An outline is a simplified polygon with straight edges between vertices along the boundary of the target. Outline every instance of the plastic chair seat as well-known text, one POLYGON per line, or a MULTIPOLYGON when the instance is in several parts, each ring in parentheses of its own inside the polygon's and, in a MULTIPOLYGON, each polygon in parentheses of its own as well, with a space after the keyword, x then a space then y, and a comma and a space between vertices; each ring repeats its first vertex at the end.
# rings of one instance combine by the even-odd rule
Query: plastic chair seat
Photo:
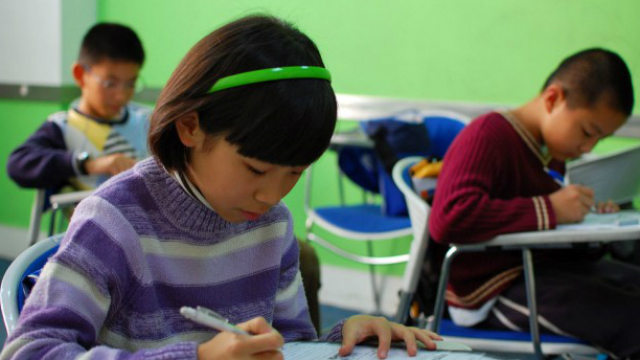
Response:
MULTIPOLYGON (((499 348, 501 351, 512 352, 529 353, 532 349, 531 333, 506 330, 497 330, 458 326, 449 319, 441 319, 439 334, 449 341, 453 341, 462 342, 470 346, 475 350, 484 351, 495 351, 499 348)), ((586 342, 572 337, 546 333, 540 333, 541 346, 544 352, 554 354, 570 353, 587 355, 592 354, 596 354, 599 352, 586 342)))
POLYGON ((382 214, 380 205, 370 204, 365 205, 321 207, 316 208, 310 211, 310 217, 313 217, 313 221, 325 228, 329 229, 338 234, 361 240, 386 239, 392 237, 398 237, 412 234, 410 218, 406 217, 394 217, 386 216, 382 214))

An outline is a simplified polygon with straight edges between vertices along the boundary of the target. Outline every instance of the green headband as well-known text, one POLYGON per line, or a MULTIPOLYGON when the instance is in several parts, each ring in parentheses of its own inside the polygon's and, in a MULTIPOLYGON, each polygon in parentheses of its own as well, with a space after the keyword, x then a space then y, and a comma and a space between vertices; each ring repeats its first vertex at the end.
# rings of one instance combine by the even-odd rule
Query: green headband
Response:
POLYGON ((280 67, 257 70, 240 73, 221 78, 209 89, 208 93, 211 93, 230 88, 257 83, 290 79, 298 79, 307 78, 331 81, 331 76, 329 72, 326 68, 313 66, 292 66, 288 67, 280 67))

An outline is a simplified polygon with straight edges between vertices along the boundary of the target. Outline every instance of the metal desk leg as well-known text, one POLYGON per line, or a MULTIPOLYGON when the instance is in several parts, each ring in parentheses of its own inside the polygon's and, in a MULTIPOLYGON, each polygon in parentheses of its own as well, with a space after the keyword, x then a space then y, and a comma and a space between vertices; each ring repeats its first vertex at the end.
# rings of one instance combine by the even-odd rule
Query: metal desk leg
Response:
POLYGON ((522 251, 527 301, 530 313, 530 329, 535 355, 537 359, 544 359, 541 347, 539 330, 536 298, 535 283, 533 269, 533 264, 531 250, 525 247, 522 251))

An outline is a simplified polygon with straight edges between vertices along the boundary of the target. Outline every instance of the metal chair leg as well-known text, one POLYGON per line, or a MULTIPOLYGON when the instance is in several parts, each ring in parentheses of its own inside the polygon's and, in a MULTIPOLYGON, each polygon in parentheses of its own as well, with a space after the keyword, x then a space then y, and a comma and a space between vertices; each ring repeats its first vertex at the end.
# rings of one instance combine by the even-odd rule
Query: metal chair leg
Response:
MULTIPOLYGON (((369 271, 370 275, 373 294, 374 299, 375 313, 377 314, 381 314, 381 295, 376 282, 375 275, 375 268, 373 264, 369 264, 369 271)), ((373 257, 373 251, 371 241, 366 241, 367 245, 367 252, 369 257, 373 257)))
POLYGON ((458 251, 457 247, 452 246, 447 252, 443 261, 442 270, 440 277, 436 298, 436 301, 434 309, 434 319, 431 325, 430 331, 439 332, 440 323, 444 312, 444 307, 446 303, 445 296, 445 292, 448 281, 451 266, 452 262, 458 251))

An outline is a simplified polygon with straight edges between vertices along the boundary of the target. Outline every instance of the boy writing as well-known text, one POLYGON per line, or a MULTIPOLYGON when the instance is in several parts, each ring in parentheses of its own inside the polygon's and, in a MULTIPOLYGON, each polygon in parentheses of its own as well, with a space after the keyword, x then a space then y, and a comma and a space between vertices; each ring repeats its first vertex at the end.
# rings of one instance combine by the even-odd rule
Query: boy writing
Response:
MULTIPOLYGON (((446 155, 429 222, 429 229, 435 241, 446 244, 483 242, 503 233, 554 229, 558 224, 580 222, 594 204, 593 190, 579 185, 559 186, 549 174, 550 169, 563 175, 565 161, 590 151, 599 140, 614 133, 626 120, 632 111, 634 99, 630 73, 624 61, 615 53, 601 49, 589 49, 570 56, 550 75, 540 94, 519 108, 503 113, 489 113, 478 118, 460 133, 446 155)), ((620 357, 638 358, 640 354, 640 327, 636 326, 640 318, 640 269, 612 261, 590 259, 578 251, 541 251, 534 252, 539 319, 543 330, 574 336, 601 347, 620 357)), ((478 325, 526 331, 528 327, 528 314, 520 254, 516 252, 460 254, 453 263, 447 296, 451 317, 458 325, 469 326, 478 325)), ((598 204, 600 212, 617 210, 612 203, 598 204)))
POLYGON ((147 157, 146 132, 149 110, 129 102, 139 81, 139 72, 144 61, 144 50, 138 37, 132 29, 118 24, 102 23, 92 27, 84 37, 78 58, 72 69, 73 78, 81 91, 81 97, 68 111, 52 114, 43 125, 10 155, 7 167, 9 175, 21 187, 57 189, 70 185, 76 190, 86 190, 93 189, 109 177, 132 167, 137 160, 147 157))

